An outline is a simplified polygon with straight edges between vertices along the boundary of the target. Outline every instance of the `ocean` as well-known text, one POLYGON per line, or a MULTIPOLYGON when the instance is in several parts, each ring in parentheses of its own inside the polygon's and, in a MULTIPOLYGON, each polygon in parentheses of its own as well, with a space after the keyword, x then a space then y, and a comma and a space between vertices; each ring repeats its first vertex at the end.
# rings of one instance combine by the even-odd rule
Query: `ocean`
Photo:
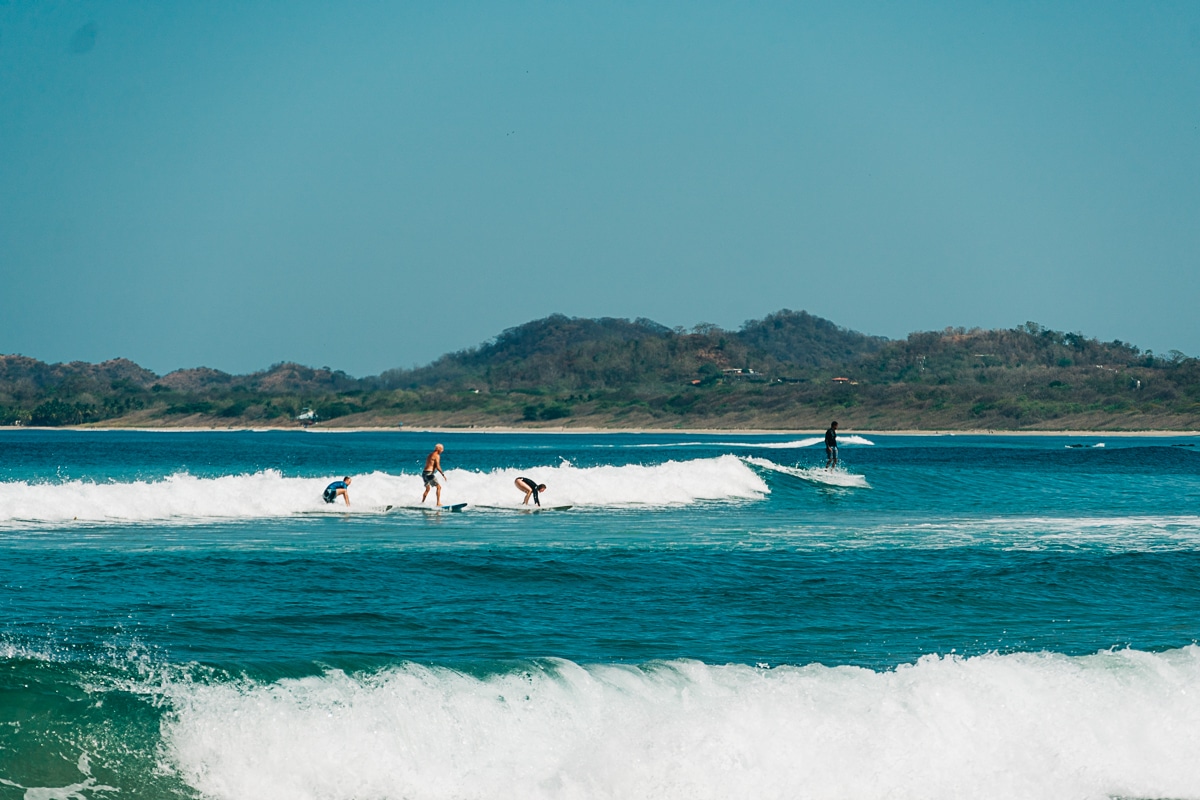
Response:
POLYGON ((1200 798, 1200 439, 1186 437, 841 435, 842 468, 828 473, 820 437, 789 435, 423 433, 419 432, 167 432, 7 430, 0 433, 0 799, 208 798, 357 800, 439 798, 1200 798), (422 509, 420 467, 435 443, 445 444, 443 503, 469 503, 460 514, 422 509), (547 484, 542 503, 571 509, 524 513, 513 480, 519 475, 547 484), (325 485, 351 475, 351 507, 321 502, 325 485))

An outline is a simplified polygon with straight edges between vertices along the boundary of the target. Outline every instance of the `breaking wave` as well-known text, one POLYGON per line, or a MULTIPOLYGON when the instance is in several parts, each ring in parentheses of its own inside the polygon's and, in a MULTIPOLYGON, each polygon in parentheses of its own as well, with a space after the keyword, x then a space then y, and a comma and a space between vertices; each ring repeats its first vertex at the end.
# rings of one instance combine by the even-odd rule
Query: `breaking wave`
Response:
MULTIPOLYGON (((74 764, 57 788, 32 788, 35 797, 90 798, 107 789, 155 781, 162 784, 156 795, 230 800, 398 798, 794 797, 922 800, 1193 797, 1200 793, 1200 691, 1200 648, 1194 645, 1161 653, 1121 649, 1074 657, 1047 652, 967 657, 931 655, 887 671, 848 666, 712 665, 686 659, 633 665, 582 665, 559 659, 515 662, 486 673, 408 662, 356 673, 326 667, 320 674, 271 680, 179 667, 148 669, 51 664, 14 654, 0 663, 31 687, 20 691, 34 713, 23 736, 44 735, 60 758, 74 764), (92 697, 87 708, 61 708, 53 690, 92 697)), ((46 778, 11 762, 0 778, 10 787, 36 786, 46 778)))
MULTIPOLYGON (((619 445, 620 447, 637 448, 680 448, 695 447, 718 448, 725 447, 767 449, 797 449, 810 447, 824 443, 824 436, 818 436, 798 440, 782 442, 748 442, 704 441, 660 443, 642 443, 619 445)), ((873 446, 874 442, 857 435, 839 435, 838 440, 839 446, 848 444, 873 446)))
POLYGON ((1183 797, 1200 792, 1200 726, 1200 648, 1192 646, 1162 654, 1125 650, 1074 658, 1048 653, 929 658, 891 671, 821 666, 762 668, 677 661, 639 666, 581 666, 568 661, 539 662, 501 674, 480 678, 447 668, 405 665, 363 675, 333 671, 305 679, 180 687, 171 698, 174 711, 163 724, 166 758, 191 787, 216 798, 490 797, 501 794, 534 798, 632 797, 699 798, 717 797, 942 798, 1183 797))
MULTIPOLYGON (((162 480, 119 482, 70 481, 58 483, 0 482, 0 527, 17 527, 33 524, 97 523, 269 518, 305 513, 376 513, 385 505, 419 507, 423 486, 420 476, 376 472, 354 477, 351 488, 352 505, 325 504, 320 497, 326 484, 341 477, 286 477, 274 469, 255 473, 206 478, 178 472, 162 480)), ((560 466, 485 471, 449 470, 443 487, 442 502, 515 507, 520 499, 512 482, 524 474, 548 485, 544 502, 550 505, 568 504, 581 507, 682 507, 702 501, 742 501, 762 498, 770 491, 763 479, 736 456, 726 456, 646 465, 576 467, 564 461, 560 466)))

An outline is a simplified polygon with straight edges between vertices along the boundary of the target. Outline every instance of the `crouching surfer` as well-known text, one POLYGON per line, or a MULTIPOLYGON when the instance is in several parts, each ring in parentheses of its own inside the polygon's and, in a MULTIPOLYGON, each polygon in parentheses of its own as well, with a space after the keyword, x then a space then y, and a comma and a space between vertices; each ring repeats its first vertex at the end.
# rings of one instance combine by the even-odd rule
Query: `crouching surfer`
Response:
POLYGON ((518 477, 515 481, 515 486, 525 494, 523 504, 527 505, 532 497, 536 505, 540 507, 539 493, 547 490, 546 484, 538 484, 531 479, 524 477, 518 477))
POLYGON ((346 476, 340 481, 336 481, 327 486, 323 494, 324 501, 331 504, 335 502, 339 495, 344 499, 346 506, 350 505, 348 490, 351 480, 351 476, 346 476))

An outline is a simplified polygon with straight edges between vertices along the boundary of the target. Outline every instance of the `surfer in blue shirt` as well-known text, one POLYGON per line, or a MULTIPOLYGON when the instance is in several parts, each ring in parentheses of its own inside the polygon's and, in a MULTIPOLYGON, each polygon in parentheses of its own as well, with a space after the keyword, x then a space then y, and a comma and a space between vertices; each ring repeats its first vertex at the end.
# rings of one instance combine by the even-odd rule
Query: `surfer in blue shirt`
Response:
POLYGON ((531 496, 538 507, 540 507, 539 493, 546 491, 546 485, 537 483, 526 477, 518 477, 515 481, 516 488, 523 492, 525 496, 522 503, 527 505, 531 496))
POLYGON ((832 421, 830 427, 825 434, 825 444, 827 459, 826 468, 831 469, 837 465, 838 459, 837 431, 838 425, 838 421, 832 421))
POLYGON ((327 486, 323 494, 324 501, 331 504, 335 502, 338 496, 343 497, 346 505, 350 505, 348 490, 351 480, 351 476, 346 476, 340 481, 336 481, 327 486))

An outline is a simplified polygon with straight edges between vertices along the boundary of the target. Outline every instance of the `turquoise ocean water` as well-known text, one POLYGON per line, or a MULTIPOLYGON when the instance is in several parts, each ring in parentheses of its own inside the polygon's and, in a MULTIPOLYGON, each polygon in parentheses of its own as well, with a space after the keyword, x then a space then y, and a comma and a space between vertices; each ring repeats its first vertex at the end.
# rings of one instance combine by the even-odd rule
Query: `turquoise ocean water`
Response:
POLYGON ((0 798, 629 798, 1012 798, 1200 797, 1200 440, 1190 438, 842 436, 844 470, 825 474, 820 439, 793 435, 327 433, 323 432, 86 432, 0 431, 0 798), (470 503, 462 514, 420 511, 422 459, 437 440, 446 445, 444 503, 470 503), (522 514, 513 480, 522 474, 546 483, 545 505, 572 505, 569 511, 522 514), (321 502, 324 485, 353 474, 350 509, 321 502))

